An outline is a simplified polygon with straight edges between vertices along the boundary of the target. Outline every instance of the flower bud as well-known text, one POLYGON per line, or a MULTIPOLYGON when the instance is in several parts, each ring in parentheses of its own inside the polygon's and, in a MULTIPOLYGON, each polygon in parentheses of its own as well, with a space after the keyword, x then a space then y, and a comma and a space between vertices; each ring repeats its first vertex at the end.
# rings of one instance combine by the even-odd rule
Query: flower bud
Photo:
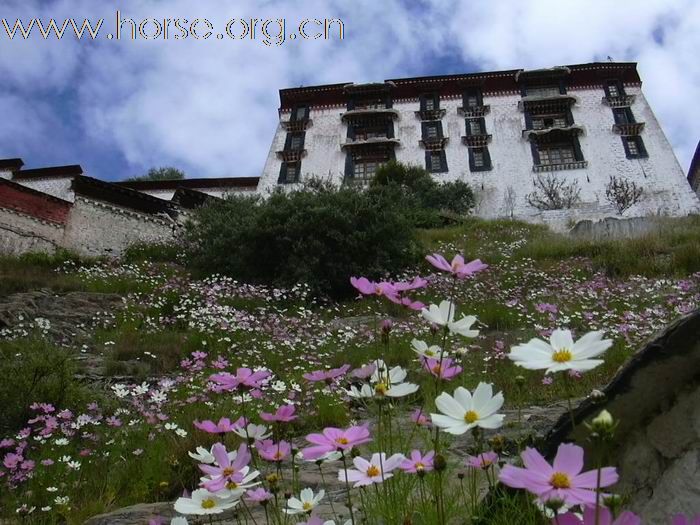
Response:
POLYGON ((434 469, 439 472, 445 470, 447 466, 447 464, 446 460, 444 456, 440 454, 439 454, 434 457, 434 469))
POLYGON ((358 447, 352 447, 351 451, 350 452, 350 456, 353 458, 357 457, 361 455, 361 452, 356 448, 358 447))

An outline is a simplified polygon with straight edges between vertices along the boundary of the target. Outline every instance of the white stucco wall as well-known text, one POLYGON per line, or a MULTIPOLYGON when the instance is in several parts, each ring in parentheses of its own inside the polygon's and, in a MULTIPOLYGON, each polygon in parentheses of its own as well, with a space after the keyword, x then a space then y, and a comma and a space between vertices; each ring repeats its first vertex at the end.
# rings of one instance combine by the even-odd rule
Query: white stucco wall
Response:
POLYGON ((74 193, 70 188, 74 177, 48 177, 44 178, 30 178, 26 179, 20 178, 12 181, 26 187, 54 196, 72 203, 75 197, 74 193))
MULTIPOLYGON (((216 197, 223 198, 231 194, 254 194, 256 189, 244 190, 227 187, 220 187, 218 188, 191 188, 197 191, 216 197)), ((136 190, 143 193, 165 200, 170 201, 175 194, 175 190, 167 189, 151 189, 147 190, 136 190)))
POLYGON ((64 232, 63 225, 42 220, 14 210, 0 207, 0 255, 19 255, 30 252, 54 253, 61 245, 64 232))
POLYGON ((0 178, 11 180, 13 174, 11 170, 7 169, 0 168, 0 178))
POLYGON ((176 223, 168 218, 160 218, 121 208, 102 202, 77 196, 69 215, 62 244, 68 249, 84 256, 103 256, 116 257, 122 254, 129 245, 142 242, 153 243, 169 242, 175 238, 176 223))
MULTIPOLYGON (((496 217, 509 215, 504 200, 510 187, 516 194, 515 217, 550 224, 558 229, 572 220, 610 216, 615 212, 605 199, 605 187, 612 175, 625 177, 644 187, 646 192, 644 200, 626 212, 624 216, 642 216, 654 214, 681 215, 700 211, 700 202, 691 189, 667 139, 639 87, 628 84, 626 92, 636 96, 631 108, 637 122, 646 122, 641 135, 649 156, 645 159, 626 159, 621 137, 612 131, 614 121, 612 109, 602 102, 603 88, 570 89, 569 93, 578 99, 572 109, 575 124, 583 126, 585 132, 578 137, 584 158, 588 163, 587 168, 551 172, 568 180, 577 180, 581 189, 581 202, 574 210, 543 213, 527 204, 525 197, 534 190, 533 161, 529 142, 521 136, 525 125, 524 113, 517 107, 521 95, 484 95, 484 104, 490 106, 490 111, 485 115, 486 131, 493 136, 488 146, 493 168, 490 172, 470 172, 467 146, 462 144, 461 138, 465 133, 465 118, 456 111, 462 104, 461 97, 441 98, 439 106, 447 111, 442 120, 443 134, 450 139, 445 148, 449 172, 435 175, 436 180, 463 180, 471 185, 477 195, 477 216, 496 217)), ((347 125, 340 119, 346 108, 338 106, 330 108, 311 108, 310 115, 312 125, 307 129, 304 148, 308 151, 301 164, 301 178, 316 176, 342 183, 346 154, 340 147, 347 135, 347 125)), ((393 108, 399 112, 399 119, 394 122, 394 134, 401 142, 395 150, 396 160, 425 167, 425 151, 419 144, 421 137, 421 122, 414 114, 419 108, 418 100, 394 100, 393 108)), ((286 131, 279 123, 259 183, 259 190, 264 194, 276 187, 281 163, 276 153, 284 148, 286 131)), ((281 119, 289 119, 289 113, 284 113, 281 119)))

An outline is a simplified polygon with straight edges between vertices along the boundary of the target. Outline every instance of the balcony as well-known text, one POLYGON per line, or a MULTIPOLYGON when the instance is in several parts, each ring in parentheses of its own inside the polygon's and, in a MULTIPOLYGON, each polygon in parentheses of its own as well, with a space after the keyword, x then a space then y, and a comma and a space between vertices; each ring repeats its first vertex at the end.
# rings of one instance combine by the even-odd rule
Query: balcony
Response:
POLYGON ((639 135, 645 127, 645 122, 631 122, 629 123, 617 123, 613 124, 612 129, 613 132, 623 136, 632 136, 639 135))
POLYGON ((557 164, 537 164, 533 165, 533 172, 545 172, 567 170, 579 169, 583 169, 587 168, 587 161, 583 160, 579 161, 575 161, 557 164))
POLYGON ((566 111, 570 107, 577 103, 577 98, 572 95, 566 94, 552 94, 550 95, 534 95, 524 96, 518 103, 518 107, 520 111, 560 112, 566 111))
POLYGON ((415 112, 416 117, 423 121, 427 121, 440 120, 444 117, 446 113, 446 109, 434 109, 430 110, 420 110, 415 112))
POLYGON ((445 148, 449 140, 449 137, 437 137, 433 138, 425 138, 420 140, 419 143, 423 148, 429 151, 441 150, 445 148))
POLYGON ((459 114, 465 117, 482 117, 490 112, 490 105, 482 105, 480 106, 476 106, 464 108, 465 107, 458 107, 457 110, 459 114))
POLYGON ((526 129, 522 131, 522 137, 527 140, 536 140, 547 135, 553 134, 582 135, 585 130, 581 125, 571 124, 566 126, 552 126, 542 129, 526 129))
POLYGON ((602 103, 612 108, 628 107, 632 105, 635 99, 635 95, 620 95, 618 96, 604 96, 602 99, 602 103))
POLYGON ((492 138, 492 134, 481 133, 483 134, 475 134, 463 136, 461 138, 464 145, 475 148, 484 147, 488 145, 492 138))
POLYGON ((397 120, 399 119, 399 113, 396 109, 388 108, 375 107, 373 108, 354 109, 347 111, 341 115, 341 120, 344 122, 358 118, 365 118, 371 116, 382 116, 397 120))
POLYGON ((341 149, 369 147, 377 145, 389 147, 395 147, 400 145, 400 140, 396 138, 384 137, 367 137, 365 138, 347 139, 346 142, 341 143, 341 149))
POLYGON ((280 121, 280 124, 283 129, 288 132, 301 132, 305 131, 312 126, 313 122, 311 119, 304 119, 302 120, 296 120, 294 121, 290 120, 280 121))
POLYGON ((300 161, 306 155, 307 151, 306 149, 298 150, 288 149, 290 150, 282 150, 276 152, 277 157, 283 161, 288 163, 300 161))

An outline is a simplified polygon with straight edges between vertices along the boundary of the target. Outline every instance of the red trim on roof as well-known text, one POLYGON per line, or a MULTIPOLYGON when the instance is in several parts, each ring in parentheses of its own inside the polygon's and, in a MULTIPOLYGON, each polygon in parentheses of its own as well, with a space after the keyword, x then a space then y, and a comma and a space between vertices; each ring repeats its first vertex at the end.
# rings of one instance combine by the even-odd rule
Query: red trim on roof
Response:
MULTIPOLYGON (((394 100, 410 98, 415 98, 426 92, 437 92, 442 96, 461 95, 465 88, 471 86, 478 86, 486 93, 495 93, 520 92, 520 85, 516 80, 516 75, 520 70, 505 70, 503 71, 470 73, 466 74, 389 79, 384 82, 393 82, 396 86, 390 91, 394 100)), ((571 74, 566 76, 567 85, 572 88, 599 85, 609 79, 617 79, 629 84, 641 82, 634 62, 598 62, 594 63, 565 66, 571 69, 571 74)), ((297 105, 307 104, 313 106, 331 106, 345 103, 348 98, 345 88, 349 83, 334 84, 284 89, 279 91, 281 110, 290 109, 297 105)))
POLYGON ((228 187, 248 188, 257 187, 259 181, 259 177, 231 177, 227 178, 199 178, 176 180, 142 181, 122 181, 115 184, 128 188, 138 190, 163 190, 183 188, 192 189, 228 187))
POLYGON ((67 165, 65 166, 50 167, 18 171, 13 174, 13 179, 19 179, 65 177, 73 177, 83 175, 83 168, 79 165, 67 165))
POLYGON ((0 207, 10 209, 27 214, 38 219, 44 220, 61 224, 65 224, 72 204, 69 202, 35 190, 26 187, 8 180, 0 178, 0 207))

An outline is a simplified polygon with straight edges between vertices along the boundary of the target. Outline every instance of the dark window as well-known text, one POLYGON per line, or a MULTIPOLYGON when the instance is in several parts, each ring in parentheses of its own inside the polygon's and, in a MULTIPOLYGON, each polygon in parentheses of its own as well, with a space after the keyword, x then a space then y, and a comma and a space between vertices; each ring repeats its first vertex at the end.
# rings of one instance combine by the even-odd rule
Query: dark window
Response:
POLYGON ((605 84, 606 95, 609 97, 618 97, 625 95, 624 85, 623 87, 622 83, 616 80, 610 80, 605 84))
POLYGON ((426 151, 426 168, 429 172, 434 173, 443 173, 448 171, 446 156, 445 150, 434 150, 432 151, 426 151))
POLYGON ((365 126, 355 129, 355 140, 366 140, 374 138, 384 138, 388 137, 388 130, 386 125, 375 125, 371 126, 365 126))
POLYGON ((368 98, 355 101, 354 105, 354 109, 359 110, 380 109, 384 109, 388 106, 385 100, 381 98, 368 98))
POLYGON ((633 114, 629 107, 624 107, 622 108, 614 108, 613 111, 615 122, 617 124, 630 124, 635 122, 633 114))
POLYGON ((290 149, 293 150, 300 150, 302 149, 303 141, 303 137, 300 135, 294 135, 291 137, 290 144, 290 149))
POLYGON ((464 92, 463 97, 463 105, 465 109, 473 109, 479 107, 483 105, 483 99, 481 90, 478 88, 469 88, 464 92))
POLYGON ((436 109, 435 99, 434 96, 427 96, 425 100, 425 110, 430 111, 432 111, 436 109))
POLYGON ((561 144, 548 144, 546 145, 540 145, 538 149, 539 155, 540 165, 555 165, 571 163, 575 161, 575 149, 573 145, 561 144))
POLYGON ((552 85, 548 86, 530 86, 526 88, 527 97, 528 96, 549 97, 558 95, 561 93, 560 86, 556 85, 552 85))
POLYGON ((278 181, 280 183, 294 183, 299 182, 300 164, 297 162, 289 162, 291 163, 283 162, 281 166, 280 173, 278 181))
POLYGON ((489 153, 488 148, 484 147, 478 148, 469 148, 469 155, 470 171, 487 171, 492 169, 491 161, 489 153))
POLYGON ((478 119, 471 119, 467 120, 467 135, 480 135, 485 134, 485 123, 483 118, 478 119))
POLYGON ((531 117, 532 129, 537 130, 548 129, 554 127, 566 127, 568 124, 568 119, 566 113, 556 113, 558 114, 542 115, 535 115, 531 117))
POLYGON ((391 153, 386 151, 359 153, 349 157, 351 165, 346 164, 346 168, 350 167, 352 175, 349 177, 358 182, 368 182, 375 177, 377 169, 391 158, 391 153))
POLYGON ((301 105, 294 108, 291 120, 295 121, 299 121, 308 119, 309 113, 309 107, 305 105, 301 105))
POLYGON ((646 150, 641 136, 623 136, 622 138, 623 144, 627 158, 645 158, 649 156, 646 150))

